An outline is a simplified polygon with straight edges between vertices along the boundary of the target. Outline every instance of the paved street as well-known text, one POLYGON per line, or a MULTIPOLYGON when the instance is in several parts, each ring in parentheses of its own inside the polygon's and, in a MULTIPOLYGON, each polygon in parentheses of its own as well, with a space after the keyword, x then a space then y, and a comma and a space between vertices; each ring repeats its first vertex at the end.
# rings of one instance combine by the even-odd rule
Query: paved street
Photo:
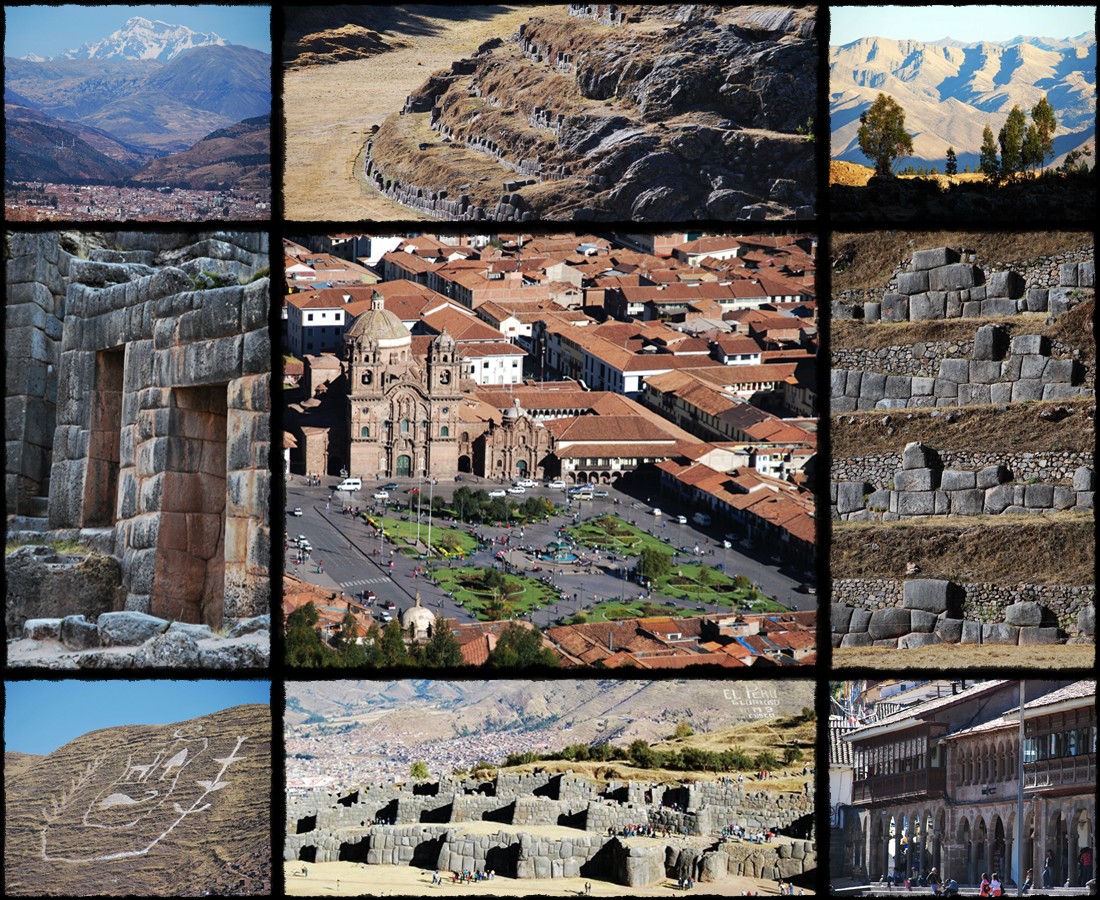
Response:
MULTIPOLYGON (((547 522, 521 527, 459 526, 493 541, 492 547, 459 564, 488 567, 497 562, 496 553, 502 549, 518 573, 550 578, 563 599, 532 613, 530 620, 542 628, 591 607, 600 600, 637 597, 641 587, 621 576, 635 566, 635 559, 595 559, 592 551, 581 547, 582 562, 577 565, 530 561, 517 547, 542 549, 557 538, 557 530, 572 524, 575 513, 581 521, 610 512, 685 551, 677 559, 686 563, 703 562, 721 566, 729 575, 744 575, 785 606, 799 610, 816 609, 816 596, 796 591, 799 584, 813 578, 809 573, 782 571, 769 559, 771 548, 746 549, 739 543, 725 550, 720 528, 701 529, 689 523, 692 510, 670 508, 655 517, 647 497, 629 495, 609 486, 607 499, 574 502, 568 514, 554 516, 547 522), (688 517, 689 525, 675 522, 677 513, 688 517), (543 567, 539 573, 526 572, 533 564, 543 567)), ((297 565, 297 549, 291 543, 286 550, 286 569, 308 582, 356 597, 365 588, 377 594, 376 604, 393 601, 396 615, 413 604, 418 590, 423 604, 440 615, 465 623, 476 618, 441 590, 415 574, 416 567, 427 565, 401 555, 392 544, 380 542, 366 523, 342 512, 342 501, 365 510, 378 503, 370 498, 382 483, 365 483, 360 493, 329 497, 339 478, 323 477, 320 486, 307 486, 304 477, 295 475, 287 483, 287 533, 291 539, 302 533, 313 546, 312 554, 297 565), (296 507, 303 509, 300 518, 288 514, 296 507)), ((449 498, 457 487, 496 489, 501 486, 466 474, 462 483, 421 484, 426 507, 431 490, 449 498)), ((386 514, 407 517, 410 499, 415 509, 416 495, 406 493, 417 481, 394 479, 400 489, 388 493, 404 509, 386 514)), ((654 593, 650 599, 656 603, 668 603, 700 613, 722 611, 722 607, 692 603, 654 593)), ((510 500, 539 495, 561 504, 566 494, 540 486, 510 500)), ((424 514, 421 540, 427 541, 428 517, 424 514)), ((434 518, 433 527, 454 525, 434 518)))

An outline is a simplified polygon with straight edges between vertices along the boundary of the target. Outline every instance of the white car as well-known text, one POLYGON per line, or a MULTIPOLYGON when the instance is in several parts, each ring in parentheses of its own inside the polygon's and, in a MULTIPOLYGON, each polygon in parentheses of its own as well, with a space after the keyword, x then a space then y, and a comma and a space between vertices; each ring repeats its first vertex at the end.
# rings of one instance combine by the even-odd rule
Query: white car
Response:
POLYGON ((602 490, 596 490, 593 492, 593 496, 598 499, 606 499, 609 495, 608 491, 600 489, 602 490))
POLYGON ((378 500, 388 500, 390 495, 387 491, 383 490, 382 491, 378 491, 373 494, 373 499, 378 500))
POLYGON ((380 619, 384 622, 388 622, 392 621, 394 617, 391 613, 387 612, 382 612, 380 615, 380 619))
POLYGON ((512 494, 522 494, 526 493, 526 488, 518 485, 515 485, 507 489, 507 493, 512 494))
POLYGON ((299 517, 303 515, 303 511, 301 507, 296 507, 291 510, 289 514, 295 517, 299 517))
POLYGON ((533 480, 529 479, 520 479, 515 482, 516 485, 526 488, 533 488, 537 486, 537 482, 533 480))
POLYGON ((677 522, 682 525, 687 524, 687 520, 686 516, 682 515, 678 515, 676 518, 677 522))
POLYGON ((488 496, 491 498, 502 498, 506 497, 506 493, 504 489, 499 489, 488 492, 488 496))
POLYGON ((566 486, 565 482, 560 480, 554 480, 547 483, 546 488, 553 490, 564 490, 566 486))
POLYGON ((652 515, 655 517, 658 517, 662 515, 662 511, 658 508, 654 508, 652 511, 652 515))

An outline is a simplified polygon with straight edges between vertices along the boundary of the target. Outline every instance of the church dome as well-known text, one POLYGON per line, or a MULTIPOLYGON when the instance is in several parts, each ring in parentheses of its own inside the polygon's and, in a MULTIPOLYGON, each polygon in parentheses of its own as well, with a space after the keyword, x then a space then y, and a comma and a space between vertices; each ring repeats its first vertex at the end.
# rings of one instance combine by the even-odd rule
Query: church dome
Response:
POLYGON ((362 341, 377 341, 379 347, 388 348, 411 345, 411 333, 398 316, 384 308, 381 302, 372 303, 372 308, 357 316, 345 333, 345 342, 356 343, 362 341))
POLYGON ((416 604, 404 612, 401 617, 402 628, 407 631, 412 626, 417 636, 426 636, 428 629, 434 626, 436 619, 436 615, 426 608, 420 605, 419 592, 416 597, 416 604))

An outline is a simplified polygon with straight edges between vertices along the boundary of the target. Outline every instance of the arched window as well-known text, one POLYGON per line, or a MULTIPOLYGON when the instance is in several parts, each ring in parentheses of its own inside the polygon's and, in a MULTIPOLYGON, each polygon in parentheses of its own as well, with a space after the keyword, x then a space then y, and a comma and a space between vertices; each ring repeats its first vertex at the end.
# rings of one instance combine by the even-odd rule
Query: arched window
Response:
POLYGON ((369 370, 362 373, 361 380, 362 384, 366 385, 370 385, 373 380, 373 373, 369 370))
POLYGON ((440 433, 441 437, 449 437, 449 427, 444 425, 445 426, 441 426, 440 433))
POLYGON ((448 385, 450 381, 450 372, 447 370, 442 370, 440 373, 440 383, 443 385, 448 385))
POLYGON ((369 426, 365 425, 361 427, 360 434, 361 438, 370 438, 370 431, 369 426))
POLYGON ((401 422, 401 433, 406 435, 409 431, 409 420, 404 418, 401 422))

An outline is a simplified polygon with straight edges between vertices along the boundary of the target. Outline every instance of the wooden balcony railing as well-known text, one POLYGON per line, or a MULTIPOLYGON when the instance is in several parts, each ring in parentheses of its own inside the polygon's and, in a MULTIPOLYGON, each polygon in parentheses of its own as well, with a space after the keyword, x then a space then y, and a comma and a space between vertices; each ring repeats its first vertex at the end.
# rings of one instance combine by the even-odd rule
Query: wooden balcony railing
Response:
POLYGON ((946 770, 941 768, 933 768, 911 772, 878 776, 855 781, 853 788, 853 803, 858 804, 876 803, 888 800, 917 797, 942 797, 946 786, 946 770))
POLYGON ((1062 787, 1094 787, 1096 779, 1096 754, 1089 754, 1024 764, 1024 783, 1025 791, 1034 791, 1062 787))

